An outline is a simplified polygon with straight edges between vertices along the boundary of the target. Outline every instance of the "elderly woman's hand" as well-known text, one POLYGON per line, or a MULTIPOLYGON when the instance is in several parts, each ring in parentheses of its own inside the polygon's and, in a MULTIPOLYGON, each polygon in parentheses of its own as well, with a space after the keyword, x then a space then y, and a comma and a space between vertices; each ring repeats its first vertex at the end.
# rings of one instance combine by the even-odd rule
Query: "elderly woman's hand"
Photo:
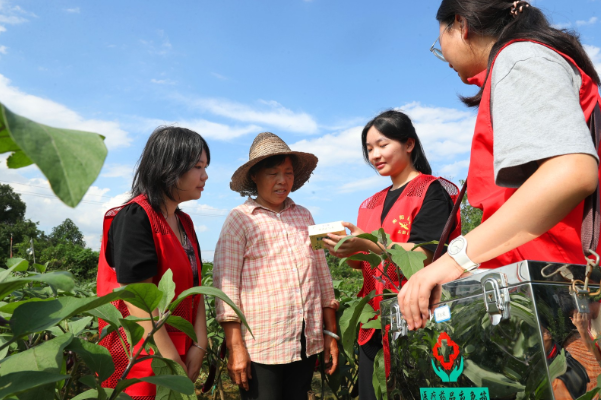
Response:
POLYGON ((338 358, 339 352, 337 342, 333 337, 326 335, 324 337, 324 361, 326 368, 325 372, 329 375, 333 374, 337 368, 338 364, 338 358))
POLYGON ((247 350, 244 345, 227 346, 229 351, 228 358, 228 373, 232 381, 234 381, 238 386, 244 388, 247 392, 249 389, 248 379, 252 379, 251 368, 251 360, 247 350))
MULTIPOLYGON (((339 241, 346 236, 341 236, 329 233, 327 238, 323 239, 324 247, 334 256, 340 258, 347 257, 361 251, 368 251, 370 247, 371 242, 365 239, 353 238, 348 239, 334 252, 334 248, 339 241)), ((350 236, 356 236, 365 232, 351 223, 343 222, 342 225, 346 228, 350 230, 350 236)))

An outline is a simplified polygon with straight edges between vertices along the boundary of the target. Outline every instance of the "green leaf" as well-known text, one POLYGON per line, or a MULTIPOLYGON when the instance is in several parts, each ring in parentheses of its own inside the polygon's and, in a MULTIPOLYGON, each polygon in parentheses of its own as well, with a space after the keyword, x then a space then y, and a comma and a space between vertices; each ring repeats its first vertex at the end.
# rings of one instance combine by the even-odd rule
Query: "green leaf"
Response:
POLYGON ((372 234, 378 237, 378 241, 382 244, 384 248, 387 248, 390 242, 391 242, 390 235, 385 232, 383 228, 380 228, 379 230, 372 232, 372 234))
POLYGON ((35 264, 33 265, 36 270, 40 273, 42 273, 42 274, 46 272, 49 262, 48 262, 43 265, 39 264, 35 264))
POLYGON ((90 310, 86 311, 86 313, 101 319, 103 320, 115 328, 116 331, 121 325, 120 321, 123 317, 122 315, 112 303, 108 303, 90 310))
MULTIPOLYGON (((91 389, 72 398, 72 400, 97 399, 102 399, 102 394, 96 389, 91 389)), ((122 392, 117 395, 116 400, 133 400, 130 396, 122 392)), ((105 393, 103 398, 108 398, 112 394, 114 390, 109 388, 101 388, 105 393)))
POLYGON ((358 322, 364 324, 368 322, 370 320, 377 315, 373 308, 370 304, 365 304, 365 305, 361 311, 361 313, 359 317, 358 322))
POLYGON ((44 302, 51 301, 55 300, 51 298, 50 299, 46 299, 38 298, 34 297, 29 299, 15 302, 8 303, 0 307, 0 312, 8 314, 13 314, 14 310, 21 305, 26 303, 39 302, 44 302))
POLYGON ((553 361, 549 366, 549 371, 550 381, 552 382, 558 377, 566 373, 567 369, 567 360, 565 355, 565 351, 566 350, 562 349, 560 354, 557 355, 553 361))
POLYGON ((185 333, 194 341, 192 342, 197 342, 197 337, 193 326, 190 322, 183 318, 178 316, 170 315, 166 321, 166 325, 167 324, 185 333))
POLYGON ((135 295, 125 300, 125 301, 145 311, 150 314, 156 309, 164 294, 157 288, 157 286, 151 283, 137 283, 133 284, 130 284, 118 290, 125 290, 135 295))
POLYGON ((175 296, 175 290, 176 286, 173 280, 173 273, 171 269, 168 269, 163 275, 159 283, 158 288, 163 294, 158 306, 160 315, 164 314, 168 308, 169 305, 175 296))
POLYGON ((90 323, 93 319, 93 317, 84 317, 82 318, 72 322, 68 322, 69 332, 76 336, 80 334, 90 323))
POLYGON ((378 243, 378 239, 375 235, 367 233, 364 233, 359 235, 353 236, 354 235, 347 236, 343 238, 338 242, 334 248, 334 251, 337 251, 340 246, 346 241, 352 238, 359 238, 366 239, 374 243, 378 243))
POLYGON ((404 276, 408 279, 414 274, 423 268, 424 268, 424 260, 426 259, 426 255, 421 252, 417 252, 407 251, 399 245, 395 245, 390 249, 388 251, 391 256, 392 261, 400 268, 404 276))
POLYGON ((384 400, 388 400, 387 391, 385 370, 383 349, 380 349, 376 355, 374 359, 374 366, 372 378, 372 383, 375 391, 380 395, 376 397, 384 400))
POLYGON ((79 377, 79 382, 80 382, 89 387, 93 388, 97 386, 97 382, 95 376, 91 375, 85 375, 80 378, 79 377))
POLYGON ((343 311, 343 313, 339 320, 340 331, 342 338, 342 345, 345 353, 351 365, 354 365, 354 343, 357 337, 357 327, 358 321, 364 307, 375 295, 375 289, 359 301, 353 304, 343 311))
POLYGON ((375 319, 363 324, 362 327, 362 328, 367 329, 381 329, 381 322, 380 318, 376 318, 378 319, 375 319))
POLYGON ((595 388, 594 388, 590 391, 579 397, 577 400, 591 400, 598 394, 601 389, 601 388, 597 387, 595 388))
POLYGON ((377 267, 382 261, 381 257, 374 253, 367 253, 369 254, 360 253, 341 259, 339 265, 343 265, 344 262, 348 260, 363 261, 368 262, 372 269, 377 267))
POLYGON ((33 164, 33 162, 23 151, 19 150, 11 154, 7 159, 7 166, 12 169, 16 169, 28 166, 33 164))
POLYGON ((62 361, 64 348, 73 340, 73 336, 70 332, 43 343, 38 346, 34 347, 22 352, 17 353, 3 360, 0 369, 0 375, 5 375, 9 373, 29 370, 42 371, 47 371, 53 373, 59 373, 62 361))
POLYGON ((191 295, 200 294, 213 296, 218 298, 227 304, 233 309, 240 319, 242 323, 246 326, 249 332, 254 337, 250 328, 247 322, 243 313, 224 292, 219 289, 213 287, 205 286, 198 286, 189 289, 182 292, 173 303, 169 306, 169 310, 173 311, 185 298, 191 295))
POLYGON ((55 128, 37 123, 13 113, 4 106, 0 104, 0 125, 5 128, 0 134, 0 152, 15 151, 13 160, 9 163, 9 167, 17 168, 28 165, 29 159, 36 164, 49 181, 51 187, 55 194, 68 206, 75 207, 81 200, 90 186, 97 179, 107 154, 107 150, 100 135, 87 132, 55 128))
POLYGON ((55 291, 59 289, 68 292, 72 290, 75 285, 72 273, 64 271, 55 272, 46 274, 36 275, 20 278, 8 278, 0 283, 0 298, 3 298, 12 292, 22 287, 29 282, 43 282, 52 286, 55 291))
POLYGON ((128 343, 129 341, 131 351, 133 351, 134 346, 138 344, 144 335, 144 328, 137 323, 126 318, 127 319, 120 319, 121 324, 123 327, 127 337, 128 343))
POLYGON ((29 262, 27 260, 20 258, 11 258, 7 260, 6 264, 9 268, 10 269, 17 272, 22 272, 27 270, 29 266, 29 262))
MULTIPOLYGON (((185 389, 191 382, 181 366, 172 360, 158 357, 153 360, 151 365, 156 377, 170 377, 168 378, 176 377, 180 378, 181 384, 183 385, 182 389, 185 389), (181 378, 188 380, 185 383, 181 378)), ((164 386, 157 386, 156 399, 159 400, 196 400, 197 397, 194 392, 194 386, 192 383, 192 391, 184 392, 164 386)))
POLYGON ((97 374, 100 382, 104 381, 112 375, 115 370, 111 355, 107 348, 78 338, 73 338, 73 339, 66 349, 75 352, 83 361, 90 370, 97 374))
POLYGON ((70 317, 87 311, 115 300, 129 297, 132 293, 125 291, 117 291, 101 297, 80 298, 70 297, 61 297, 55 300, 46 302, 38 302, 22 304, 14 311, 13 316, 10 321, 11 328, 14 335, 18 337, 31 333, 39 332, 47 329, 65 319, 70 317))
MULTIPOLYGON (((21 371, 17 372, 9 373, 0 377, 0 399, 3 399, 9 396, 17 394, 21 392, 42 386, 52 384, 64 380, 69 376, 43 371, 21 371)), ((54 398, 52 392, 50 398, 54 398)))
POLYGON ((171 375, 156 375, 151 377, 140 378, 140 380, 146 382, 169 389, 176 392, 188 395, 192 395, 195 393, 194 389, 194 385, 191 381, 187 376, 171 375))

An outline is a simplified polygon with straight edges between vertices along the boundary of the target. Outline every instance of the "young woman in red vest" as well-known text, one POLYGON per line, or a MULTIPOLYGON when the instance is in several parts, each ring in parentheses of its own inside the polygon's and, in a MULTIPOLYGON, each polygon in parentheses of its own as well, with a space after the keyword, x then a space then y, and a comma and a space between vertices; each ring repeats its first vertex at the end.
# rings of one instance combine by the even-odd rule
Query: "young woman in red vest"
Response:
MULTIPOLYGON (((524 1, 489 0, 443 0, 438 11, 440 51, 432 46, 433 53, 456 71, 463 83, 481 86, 477 94, 462 100, 469 106, 480 106, 472 144, 467 193, 470 204, 483 210, 483 223, 468 234, 451 243, 447 254, 412 277, 399 293, 398 300, 409 329, 425 327, 431 294, 441 284, 458 278, 479 265, 484 268, 495 268, 525 259, 584 264, 585 259, 581 245, 581 228, 583 213, 583 200, 596 189, 598 181, 598 156, 587 125, 593 113, 599 113, 599 77, 576 35, 571 32, 553 28, 539 9, 524 1)), ((438 288, 431 297, 434 302, 438 293, 438 288)))
MULTIPOLYGON (((391 110, 382 113, 366 124, 362 132, 362 147, 365 160, 383 176, 390 177, 392 185, 370 197, 360 205, 357 226, 346 222, 342 224, 354 235, 383 228, 391 237, 391 241, 410 251, 416 244, 439 240, 458 193, 457 187, 449 181, 431 176, 431 170, 414 127, 408 116, 401 112, 391 110)), ((360 328, 358 341, 360 345, 359 378, 359 399, 376 399, 372 383, 373 364, 376 353, 384 346, 385 360, 389 359, 387 339, 385 334, 383 344, 380 330, 360 328)), ((368 262, 346 261, 350 266, 363 272, 363 286, 358 296, 363 297, 375 289, 377 294, 382 294, 385 289, 395 290, 400 285, 395 266, 386 266, 386 272, 372 269, 368 262)), ((334 246, 343 237, 331 234, 324 242, 331 253, 338 257, 346 257, 355 253, 371 251, 381 253, 381 249, 368 240, 355 238, 345 241, 335 253, 334 246)), ((428 264, 431 260, 437 245, 426 245, 415 250, 426 254, 428 264)), ((376 297, 369 302, 375 310, 379 310, 381 297, 376 297)), ((458 223, 451 237, 461 234, 458 223)), ((387 375, 390 363, 385 362, 387 375)))
MULTIPOLYGON (((185 290, 201 284, 201 254, 192 219, 177 207, 181 202, 199 199, 208 177, 206 171, 210 158, 209 146, 200 135, 188 129, 175 127, 159 127, 151 135, 140 158, 132 186, 132 198, 124 205, 110 210, 105 214, 97 283, 98 296, 102 296, 121 286, 134 283, 158 283, 165 272, 172 270, 176 297, 185 290)), ((205 309, 202 296, 187 297, 173 313, 192 322, 199 342, 194 344, 186 334, 168 326, 161 328, 153 337, 162 356, 173 360, 182 366, 192 381, 196 381, 206 352, 207 339, 205 309)), ((115 366, 115 373, 103 383, 104 387, 114 388, 129 362, 115 331, 99 342, 111 352, 115 366)), ((156 387, 147 383, 137 383, 124 391, 136 400, 155 399, 156 387)), ((148 314, 140 309, 122 301, 116 301, 115 305, 124 317, 128 315, 147 318, 148 314)), ((153 375, 149 360, 134 365, 127 378, 145 377, 153 375)), ((141 322, 146 334, 153 328, 149 322, 141 322)), ((107 324, 100 319, 99 324, 100 331, 107 324)), ((121 328, 119 334, 125 338, 121 328)))

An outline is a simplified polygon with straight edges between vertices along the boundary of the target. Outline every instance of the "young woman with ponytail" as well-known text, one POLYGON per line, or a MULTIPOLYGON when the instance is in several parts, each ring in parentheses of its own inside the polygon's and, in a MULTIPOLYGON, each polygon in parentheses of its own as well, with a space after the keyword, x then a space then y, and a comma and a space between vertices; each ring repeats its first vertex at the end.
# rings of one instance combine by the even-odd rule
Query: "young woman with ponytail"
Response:
MULTIPOLYGON (((458 193, 457 187, 449 181, 431 176, 431 169, 411 120, 402 112, 392 110, 382 113, 366 124, 362 132, 362 146, 364 158, 380 175, 390 177, 392 185, 370 197, 360 205, 357 226, 347 222, 342 223, 354 236, 382 228, 391 236, 391 241, 410 251, 416 244, 439 240, 458 193)), ((363 400, 376 399, 372 383, 373 365, 376 354, 384 347, 386 374, 390 373, 387 335, 382 336, 379 330, 360 328, 358 341, 360 345, 359 376, 359 398, 363 400)), ((346 261, 352 268, 361 269, 364 277, 363 287, 357 296, 364 297, 375 289, 377 294, 382 294, 385 288, 396 292, 402 277, 398 277, 394 265, 382 265, 373 271, 369 263, 356 261, 346 261)), ((368 240, 357 238, 346 240, 335 253, 333 248, 343 236, 331 235, 324 242, 330 253, 338 257, 347 257, 355 253, 372 251, 381 254, 381 249, 368 240)), ((437 245, 426 245, 415 250, 426 254, 428 264, 431 260, 437 245)), ((379 310, 381 297, 377 297, 368 302, 375 310, 379 310)), ((461 231, 458 223, 450 237, 456 237, 461 231)))
POLYGON ((484 268, 495 268, 525 259, 578 264, 585 264, 581 240, 584 200, 595 191, 598 181, 598 153, 591 138, 591 127, 586 124, 601 123, 599 77, 575 33, 553 28, 539 9, 524 1, 488 0, 443 0, 438 11, 440 51, 432 45, 431 51, 456 71, 463 82, 481 86, 476 96, 462 98, 466 105, 479 107, 472 145, 467 194, 470 204, 483 210, 483 223, 464 237, 450 243, 448 253, 423 270, 412 276, 399 293, 398 300, 409 329, 425 327, 430 305, 436 301, 441 284, 458 278, 479 265, 484 268))

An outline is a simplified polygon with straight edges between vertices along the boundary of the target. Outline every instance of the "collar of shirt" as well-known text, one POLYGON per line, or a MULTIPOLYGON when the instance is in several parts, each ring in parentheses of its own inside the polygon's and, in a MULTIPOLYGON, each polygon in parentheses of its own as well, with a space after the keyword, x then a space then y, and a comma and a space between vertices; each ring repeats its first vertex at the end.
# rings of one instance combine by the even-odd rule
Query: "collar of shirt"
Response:
POLYGON ((252 215, 256 209, 260 208, 267 211, 271 212, 275 214, 280 214, 289 209, 296 206, 295 202, 289 197, 284 201, 284 206, 282 210, 278 213, 270 209, 263 206, 257 202, 253 199, 249 197, 243 205, 244 211, 252 215))

